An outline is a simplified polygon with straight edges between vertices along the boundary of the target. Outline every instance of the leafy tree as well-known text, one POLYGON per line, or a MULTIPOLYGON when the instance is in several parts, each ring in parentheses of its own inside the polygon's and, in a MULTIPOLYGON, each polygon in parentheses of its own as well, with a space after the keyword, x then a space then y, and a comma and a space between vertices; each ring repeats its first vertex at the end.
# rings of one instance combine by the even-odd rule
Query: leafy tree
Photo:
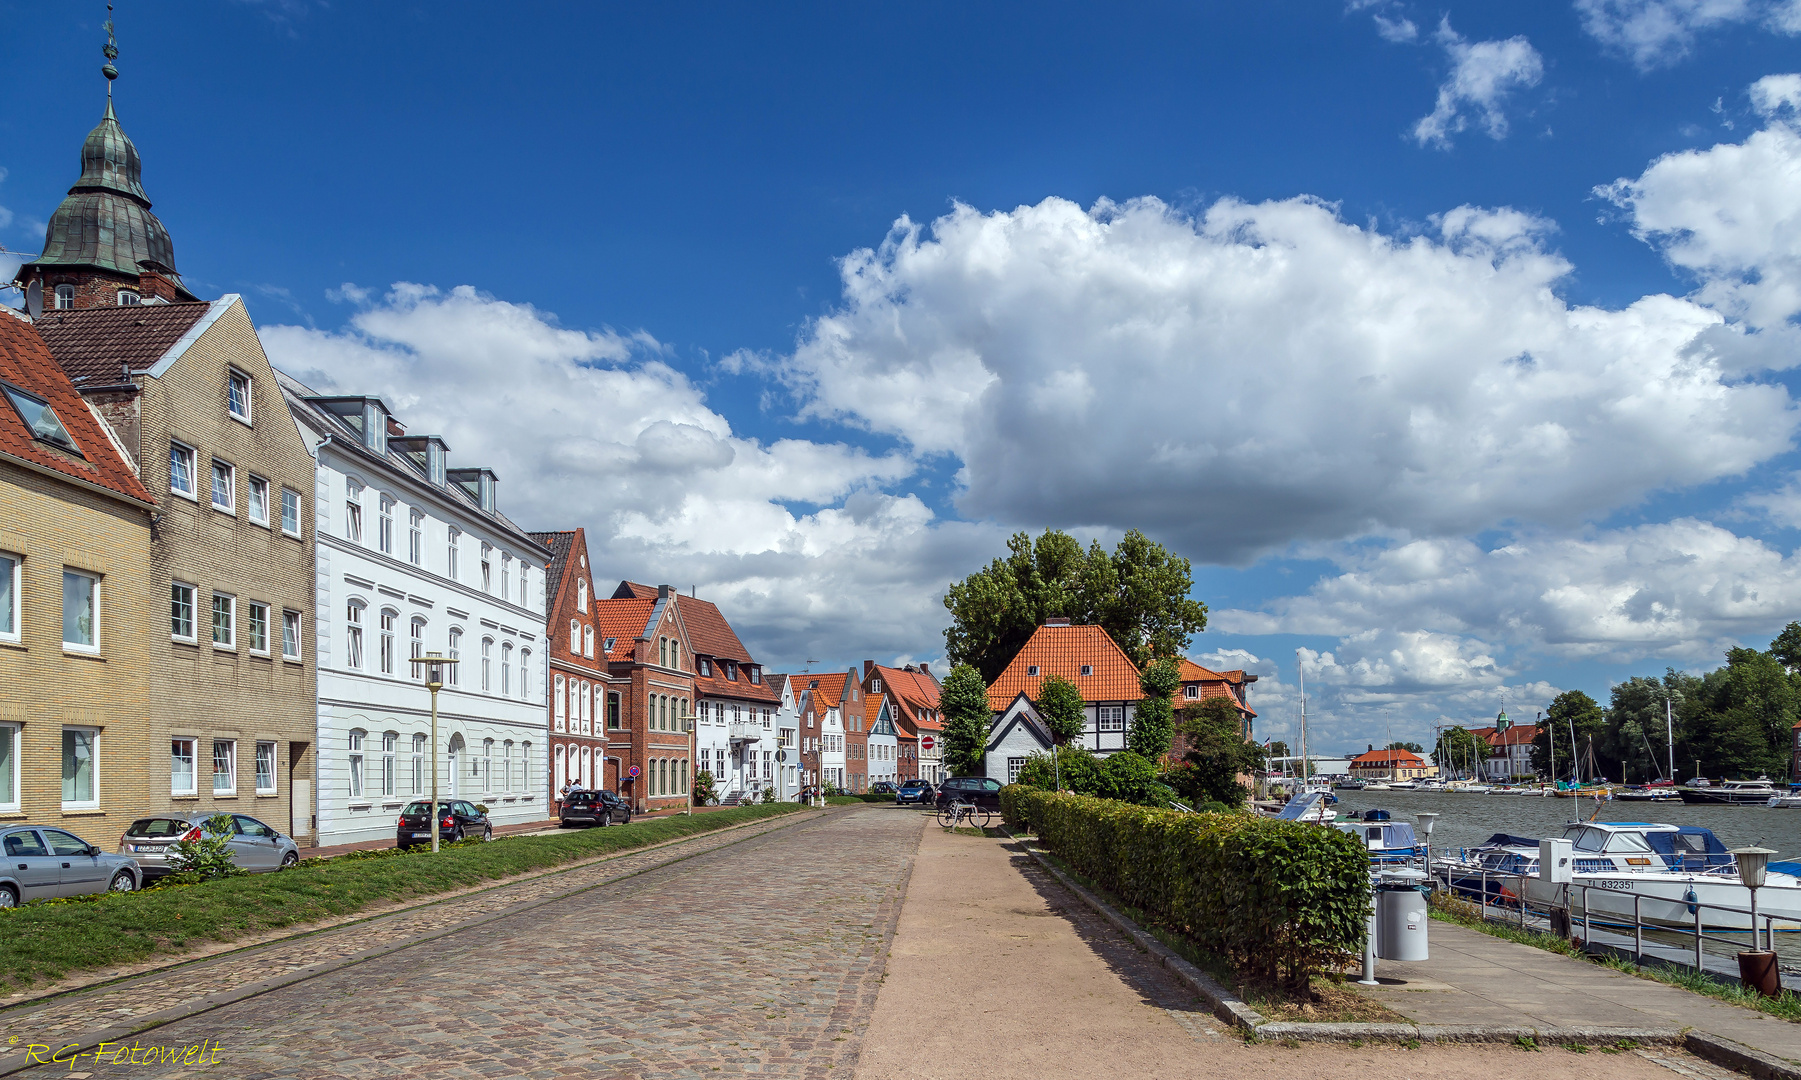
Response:
POLYGON ((1158 659, 1149 664, 1141 675, 1140 681, 1143 697, 1136 705, 1131 729, 1127 736, 1127 749, 1150 761, 1160 761, 1169 754, 1175 730, 1171 697, 1180 683, 1180 670, 1172 659, 1158 659))
POLYGON ((1179 794, 1195 802, 1218 802, 1230 807, 1241 807, 1249 791, 1237 778, 1261 767, 1264 761, 1263 748, 1243 738, 1239 711, 1233 703, 1223 698, 1210 698, 1186 710, 1181 732, 1185 748, 1181 765, 1167 774, 1166 779, 1179 794))
POLYGON ((1396 741, 1388 744, 1384 749, 1409 751, 1415 754, 1423 754, 1425 751, 1421 744, 1414 742, 1408 742, 1396 741))
POLYGON ((1556 697, 1537 726, 1532 755, 1533 769, 1555 778, 1569 778, 1572 774, 1572 761, 1580 761, 1584 778, 1589 776, 1588 754, 1592 745, 1595 755, 1595 766, 1605 771, 1614 763, 1606 755, 1607 732, 1605 715, 1598 703, 1581 690, 1570 690, 1556 697), (1552 748, 1557 752, 1555 762, 1549 756, 1552 748), (1574 746, 1570 745, 1572 729, 1574 733, 1574 746))
POLYGON ((1038 698, 1034 703, 1038 712, 1050 728, 1056 745, 1061 745, 1082 736, 1086 723, 1085 702, 1079 688, 1067 679, 1053 674, 1043 679, 1038 690, 1038 698))
POLYGON ((1270 758, 1288 757, 1290 752, 1287 743, 1281 740, 1275 740, 1269 746, 1267 752, 1270 758))
POLYGON ((1440 732, 1431 757, 1441 770, 1453 770, 1466 775, 1479 775, 1487 758, 1490 748, 1486 740, 1479 738, 1467 729, 1459 725, 1440 732))
POLYGON ((1608 736, 1604 748, 1608 757, 1621 763, 1622 769, 1639 780, 1665 776, 1672 757, 1666 727, 1666 703, 1672 692, 1666 681, 1653 677, 1635 676, 1613 686, 1607 711, 1608 736))
POLYGON ((1148 806, 1167 806, 1175 794, 1174 790, 1160 781, 1158 766, 1151 760, 1131 750, 1111 754, 1101 763, 1098 796, 1148 806))
POLYGON ((1019 784, 1047 791, 1055 790, 1058 777, 1065 789, 1081 794, 1095 794, 1101 790, 1101 761, 1092 752, 1081 746, 1063 746, 1057 748, 1054 762, 1051 753, 1033 753, 1022 765, 1017 780, 1019 784))
POLYGON ((1801 622, 1791 621, 1771 644, 1770 653, 1790 675, 1801 674, 1801 622))
POLYGON ((1727 651, 1727 666, 1704 677, 1703 688, 1710 707, 1701 756, 1708 770, 1726 776, 1787 775, 1787 748, 1796 715, 1796 689, 1780 662, 1772 654, 1747 648, 1735 648, 1727 651))
POLYGON ((1016 533, 1008 542, 1009 554, 950 587, 943 601, 953 618, 944 635, 951 662, 972 664, 988 682, 996 679, 1039 626, 1050 616, 1066 616, 1076 625, 1101 625, 1139 668, 1154 656, 1172 657, 1187 647, 1193 634, 1206 628, 1206 606, 1188 597, 1193 578, 1189 560, 1173 555, 1135 530, 1129 531, 1110 554, 1095 541, 1086 551, 1067 533, 1048 529, 1034 542, 1027 533, 1016 533))
POLYGON ((943 719, 943 761, 953 776, 977 775, 981 772, 992 715, 989 704, 987 684, 975 667, 961 663, 947 675, 940 692, 940 712, 943 719))

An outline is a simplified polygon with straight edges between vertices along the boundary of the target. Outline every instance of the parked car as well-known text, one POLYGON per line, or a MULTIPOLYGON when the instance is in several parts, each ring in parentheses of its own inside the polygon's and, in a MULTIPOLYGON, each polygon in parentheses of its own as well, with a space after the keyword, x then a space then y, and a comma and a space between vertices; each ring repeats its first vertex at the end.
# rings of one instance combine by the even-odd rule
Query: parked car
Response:
POLYGON ((958 800, 999 812, 1000 807, 1000 794, 1002 786, 999 781, 985 777, 956 777, 945 779, 936 796, 936 806, 943 808, 958 800))
MULTIPOLYGON (((492 826, 486 814, 466 800, 442 799, 437 804, 440 810, 439 827, 440 842, 445 843, 476 837, 486 840, 492 839, 492 826)), ((397 821, 396 846, 404 848, 431 841, 431 801, 417 800, 404 807, 397 821)))
POLYGON ((929 782, 917 779, 911 779, 900 784, 896 793, 896 801, 900 804, 915 803, 924 805, 934 800, 935 790, 929 782))
MULTIPOLYGON (((191 811, 136 819, 122 835, 118 851, 133 860, 145 879, 171 873, 170 849, 175 842, 184 838, 196 840, 211 814, 191 811)), ((293 840, 257 819, 242 814, 226 814, 234 822, 234 831, 228 841, 234 864, 248 872, 268 872, 295 865, 300 859, 298 846, 293 840)))
POLYGON ((0 854, 5 855, 0 867, 0 908, 10 908, 39 899, 115 891, 128 892, 138 889, 143 877, 136 863, 128 857, 108 853, 68 832, 48 827, 17 827, 0 831, 0 854))
POLYGON ((564 797, 559 814, 559 827, 566 827, 575 824, 607 826, 617 824, 630 824, 632 813, 629 804, 614 792, 602 790, 590 791, 571 791, 564 797))
POLYGON ((869 793, 874 794, 893 794, 897 791, 895 783, 887 781, 877 781, 872 783, 869 789, 869 793))

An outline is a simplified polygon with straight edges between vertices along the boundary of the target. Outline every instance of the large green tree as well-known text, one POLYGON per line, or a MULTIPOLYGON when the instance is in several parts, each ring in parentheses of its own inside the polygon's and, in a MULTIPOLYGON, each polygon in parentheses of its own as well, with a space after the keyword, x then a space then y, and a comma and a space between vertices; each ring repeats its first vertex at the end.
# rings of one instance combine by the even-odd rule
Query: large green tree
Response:
POLYGON ((1674 708, 1666 724, 1666 706, 1681 701, 1671 684, 1672 671, 1663 679, 1644 676, 1631 677, 1613 686, 1607 711, 1608 737, 1605 748, 1608 756, 1621 764, 1624 779, 1644 780, 1654 777, 1667 777, 1672 759, 1669 731, 1674 726, 1674 708))
POLYGON ((1039 687, 1035 707, 1050 729, 1056 744, 1061 745, 1080 738, 1085 730, 1086 722, 1085 702, 1079 688, 1069 680, 1053 674, 1043 679, 1039 687))
POLYGON ((1156 660, 1145 667, 1140 678, 1142 699, 1136 704, 1131 728, 1127 735, 1127 748, 1148 761, 1159 762, 1169 753, 1175 730, 1171 697, 1180 684, 1180 673, 1175 661, 1166 658, 1156 660))
POLYGON ((1567 779, 1572 775, 1572 760, 1582 762, 1581 774, 1586 779, 1592 775, 1588 751, 1593 748, 1596 767, 1610 775, 1617 775, 1617 769, 1606 772, 1611 763, 1606 754, 1607 736, 1606 717, 1599 704, 1581 690, 1570 690, 1555 698, 1538 724, 1533 746, 1532 759, 1534 770, 1556 778, 1567 779), (1555 749, 1555 761, 1551 756, 1551 749, 1555 749), (1570 742, 1573 729, 1574 745, 1570 742))
POLYGON ((1066 616, 1075 624, 1101 625, 1138 667, 1154 657, 1174 657, 1206 626, 1207 608, 1188 596, 1193 584, 1190 560, 1174 555, 1133 529, 1109 553, 1094 541, 1086 551, 1067 533, 1048 529, 1034 541, 1023 531, 1009 538, 1009 554, 948 588, 944 601, 953 621, 944 633, 951 663, 969 663, 989 682, 998 676, 1047 617, 1066 616))
POLYGON ((1261 767, 1264 762, 1263 748, 1243 738, 1240 715, 1235 705, 1224 698, 1210 698, 1185 710, 1181 732, 1185 749, 1181 764, 1165 777, 1179 794, 1195 803, 1217 802, 1230 807, 1240 807, 1249 793, 1238 777, 1261 767))
POLYGON ((951 669, 941 687, 939 709, 942 719, 943 761, 953 776, 979 775, 981 771, 992 717, 986 682, 975 668, 965 664, 951 669))

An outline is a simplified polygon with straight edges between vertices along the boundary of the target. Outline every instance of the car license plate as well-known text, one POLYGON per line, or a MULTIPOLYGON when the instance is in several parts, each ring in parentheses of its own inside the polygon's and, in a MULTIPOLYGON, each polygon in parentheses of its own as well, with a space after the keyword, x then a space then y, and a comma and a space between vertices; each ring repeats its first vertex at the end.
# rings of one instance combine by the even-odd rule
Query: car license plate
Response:
POLYGON ((415 832, 413 835, 415 839, 428 839, 432 835, 428 832, 415 832))

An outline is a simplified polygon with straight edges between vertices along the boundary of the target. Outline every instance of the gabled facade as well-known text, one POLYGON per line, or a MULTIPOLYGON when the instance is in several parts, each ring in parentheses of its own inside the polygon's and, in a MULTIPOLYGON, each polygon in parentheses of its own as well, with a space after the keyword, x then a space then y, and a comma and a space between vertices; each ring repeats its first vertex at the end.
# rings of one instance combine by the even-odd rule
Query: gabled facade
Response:
POLYGON ((868 696, 864 692, 857 672, 854 668, 846 671, 840 678, 839 718, 843 729, 845 778, 842 786, 853 793, 867 793, 869 783, 869 727, 873 717, 868 696))
POLYGON ((284 403, 282 390, 240 297, 229 295, 210 302, 82 306, 46 311, 36 325, 71 382, 106 420, 159 507, 151 554, 155 589, 167 602, 166 617, 154 636, 156 680, 147 711, 152 737, 168 751, 167 766, 151 765, 151 798, 137 810, 244 813, 308 845, 315 831, 315 656, 310 644, 314 589, 312 490, 313 459, 284 403))
POLYGON ((868 781, 870 785, 880 782, 899 783, 899 734, 894 712, 886 695, 874 694, 866 696, 866 711, 870 716, 867 744, 868 754, 868 781))
POLYGON ((896 767, 892 773, 897 782, 917 778, 936 784, 943 780, 941 729, 937 711, 939 706, 939 685, 926 664, 908 665, 898 668, 879 665, 867 660, 863 664, 863 684, 866 693, 883 695, 895 729, 896 767))
POLYGON ((775 674, 767 677, 780 694, 781 699, 775 720, 776 725, 775 782, 777 786, 777 798, 782 801, 791 801, 797 798, 800 786, 799 741, 799 703, 794 691, 794 681, 785 674, 775 674))
POLYGON ((799 737, 801 741, 804 770, 809 774, 802 779, 803 786, 830 786, 849 791, 843 701, 849 673, 825 673, 791 676, 802 685, 797 701, 800 715, 799 737))
POLYGON ((290 427, 297 424, 312 452, 307 501, 316 519, 310 637, 318 657, 318 692, 313 718, 319 749, 317 808, 321 844, 392 838, 397 813, 411 799, 429 795, 433 762, 437 761, 439 798, 461 798, 486 806, 495 826, 540 821, 548 818, 545 572, 552 553, 498 511, 498 476, 486 468, 449 468, 449 448, 439 436, 412 435, 379 397, 324 396, 281 374, 290 427), (430 745, 430 696, 413 658, 434 651, 459 661, 439 695, 438 744, 430 745))
POLYGON ((152 559, 152 524, 158 503, 135 474, 131 457, 82 398, 29 322, 9 309, 0 309, 0 818, 63 829, 110 851, 128 821, 168 793, 160 779, 166 748, 149 717, 149 686, 164 657, 160 635, 166 611, 152 559))
POLYGON ((989 735, 983 765, 984 775, 1005 784, 1016 782, 1021 768, 1033 754, 1050 753, 1054 743, 1051 731, 1025 693, 1021 690, 996 718, 989 735))
POLYGON ((609 785, 641 812, 688 806, 695 767, 693 703, 696 699, 693 652, 676 590, 666 584, 655 588, 622 581, 609 598, 596 603, 596 619, 618 700, 609 703, 609 732, 609 785))
POLYGON ((748 801, 775 784, 775 757, 779 740, 778 715, 782 706, 782 691, 750 654, 715 604, 679 594, 675 596, 693 652, 693 680, 697 702, 694 732, 697 770, 705 769, 713 775, 716 793, 722 802, 748 801))
POLYGON ((1243 737, 1248 740, 1252 739, 1253 725, 1257 714, 1248 706, 1248 685, 1258 680, 1258 676, 1239 670, 1220 672, 1209 669, 1184 657, 1178 659, 1180 684, 1172 699, 1172 707, 1178 713, 1186 707, 1212 698, 1227 698, 1239 710, 1243 737))
MULTIPOLYGON (((1103 756, 1124 749, 1138 701, 1142 699, 1138 669, 1099 625, 1071 625, 1067 619, 1052 618, 1039 628, 990 687, 990 702, 998 725, 1002 717, 1011 713, 1020 695, 1034 701, 1045 678, 1056 674, 1076 685, 1085 703, 1085 730, 1078 743, 1103 756)), ((991 765, 989 775, 996 776, 991 765)))
POLYGON ((610 744, 606 720, 609 696, 614 690, 596 620, 596 600, 584 529, 530 534, 533 539, 552 552, 546 572, 548 621, 546 642, 549 665, 550 703, 548 713, 550 739, 549 794, 550 814, 559 814, 564 791, 571 788, 594 790, 606 786, 606 767, 610 744))

